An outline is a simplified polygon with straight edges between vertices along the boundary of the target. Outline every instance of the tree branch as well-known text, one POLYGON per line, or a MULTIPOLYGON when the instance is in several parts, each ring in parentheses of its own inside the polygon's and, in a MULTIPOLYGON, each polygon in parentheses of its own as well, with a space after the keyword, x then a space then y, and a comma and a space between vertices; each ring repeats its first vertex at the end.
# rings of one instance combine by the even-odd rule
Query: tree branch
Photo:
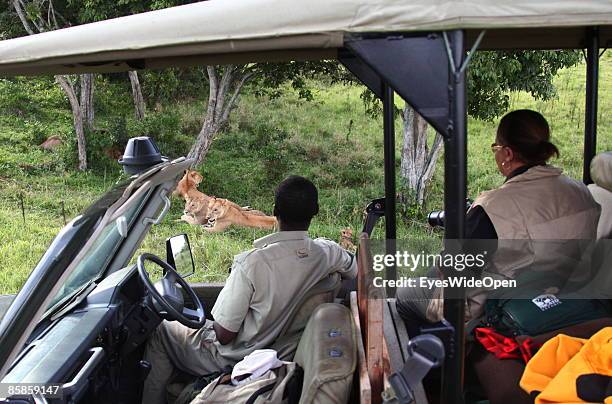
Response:
POLYGON ((223 123, 222 119, 225 101, 225 97, 235 77, 234 73, 237 68, 235 65, 228 65, 224 70, 222 78, 218 89, 217 96, 218 97, 216 106, 215 107, 215 111, 214 120, 217 125, 221 125, 223 123))
POLYGON ((244 74, 237 84, 230 99, 226 104, 222 116, 222 122, 226 122, 233 107, 235 103, 244 84, 253 77, 255 76, 255 72, 254 71, 244 74))
POLYGON ((53 27, 53 29, 59 29, 59 25, 57 21, 56 16, 57 13, 53 5, 52 0, 49 0, 49 10, 50 18, 48 22, 48 25, 53 27))
POLYGON ((207 70, 209 81, 209 97, 208 104, 206 112, 206 117, 204 122, 203 129, 206 125, 210 125, 214 120, 216 106, 217 102, 218 92, 218 77, 215 66, 207 66, 207 70))
POLYGON ((57 82, 62 88, 65 92, 73 109, 80 109, 80 106, 73 83, 64 75, 56 75, 55 77, 57 82))
POLYGON ((19 0, 13 0, 13 6, 26 31, 31 35, 34 35, 35 33, 28 21, 23 8, 23 3, 19 0))

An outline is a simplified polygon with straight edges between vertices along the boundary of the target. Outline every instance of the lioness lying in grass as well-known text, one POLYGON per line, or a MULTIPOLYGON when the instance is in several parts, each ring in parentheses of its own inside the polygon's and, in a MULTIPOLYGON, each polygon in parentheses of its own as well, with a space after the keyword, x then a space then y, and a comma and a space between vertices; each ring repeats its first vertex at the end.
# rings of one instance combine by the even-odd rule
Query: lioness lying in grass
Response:
POLYGON ((203 225, 206 231, 213 232, 218 232, 222 231, 231 225, 269 229, 273 229, 276 225, 276 218, 272 216, 267 216, 263 212, 241 207, 233 202, 222 198, 211 197, 206 207, 202 198, 187 200, 182 218, 185 221, 191 224, 196 224, 203 225))

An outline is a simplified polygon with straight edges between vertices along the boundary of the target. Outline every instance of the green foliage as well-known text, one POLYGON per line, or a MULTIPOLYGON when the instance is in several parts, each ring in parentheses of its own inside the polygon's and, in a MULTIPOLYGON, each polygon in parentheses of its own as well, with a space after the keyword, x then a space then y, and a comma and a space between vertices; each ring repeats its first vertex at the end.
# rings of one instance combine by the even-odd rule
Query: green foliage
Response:
POLYGON ((193 137, 183 135, 181 128, 181 117, 176 111, 170 110, 157 113, 150 113, 142 120, 137 120, 131 119, 127 121, 127 138, 138 136, 149 136, 153 138, 165 155, 175 158, 181 156, 186 155, 193 142, 193 137))
POLYGON ((30 118, 40 120, 44 120, 49 118, 49 110, 53 110, 64 107, 67 101, 62 91, 54 82, 53 78, 43 77, 34 79, 21 77, 15 78, 4 78, 0 79, 0 113, 8 115, 14 115, 24 118, 30 118))
POLYGON ((106 0, 66 0, 66 5, 61 11, 70 13, 74 21, 80 24, 134 14, 176 6, 196 2, 197 0, 121 0, 110 2, 106 0))
POLYGON ((14 12, 11 5, 8 1, 0 2, 0 40, 8 39, 24 35, 23 27, 15 22, 15 17, 14 12))
POLYGON ((509 92, 524 91, 529 93, 536 99, 549 100, 557 94, 553 81, 554 77, 560 69, 574 65, 581 60, 580 51, 484 51, 475 53, 468 68, 468 113, 472 116, 480 119, 491 120, 508 110, 510 103, 509 92))
POLYGON ((149 109, 158 109, 160 105, 171 103, 175 100, 180 99, 184 100, 188 98, 197 99, 208 99, 208 87, 207 74, 204 67, 194 67, 196 68, 170 69, 166 69, 158 71, 151 70, 140 72, 139 76, 141 81, 143 96, 149 109))
POLYGON ((313 97, 312 90, 309 85, 310 80, 326 80, 332 83, 339 82, 347 78, 347 73, 337 61, 294 61, 282 63, 259 63, 254 66, 255 76, 251 81, 250 86, 257 95, 266 95, 271 98, 278 98, 282 93, 283 87, 287 82, 301 99, 312 101, 313 97))

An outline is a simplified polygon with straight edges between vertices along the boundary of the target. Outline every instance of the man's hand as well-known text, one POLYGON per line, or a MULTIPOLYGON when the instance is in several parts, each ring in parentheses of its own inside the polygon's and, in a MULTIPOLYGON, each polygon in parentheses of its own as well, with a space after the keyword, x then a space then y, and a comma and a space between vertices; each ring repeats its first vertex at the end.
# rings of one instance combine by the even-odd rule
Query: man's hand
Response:
POLYGON ((220 343, 222 345, 226 345, 233 341, 237 335, 239 333, 230 331, 221 326, 220 324, 215 321, 213 324, 213 326, 217 339, 220 343))

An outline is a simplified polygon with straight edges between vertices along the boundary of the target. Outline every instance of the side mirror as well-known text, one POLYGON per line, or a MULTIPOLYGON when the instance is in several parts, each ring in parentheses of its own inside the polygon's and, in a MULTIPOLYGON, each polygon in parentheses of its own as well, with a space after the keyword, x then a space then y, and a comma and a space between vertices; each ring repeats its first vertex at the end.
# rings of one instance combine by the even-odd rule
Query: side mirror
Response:
POLYGON ((167 261, 176 271, 183 278, 187 277, 193 274, 195 270, 194 262, 188 238, 186 234, 181 234, 168 238, 166 241, 166 247, 167 261))

